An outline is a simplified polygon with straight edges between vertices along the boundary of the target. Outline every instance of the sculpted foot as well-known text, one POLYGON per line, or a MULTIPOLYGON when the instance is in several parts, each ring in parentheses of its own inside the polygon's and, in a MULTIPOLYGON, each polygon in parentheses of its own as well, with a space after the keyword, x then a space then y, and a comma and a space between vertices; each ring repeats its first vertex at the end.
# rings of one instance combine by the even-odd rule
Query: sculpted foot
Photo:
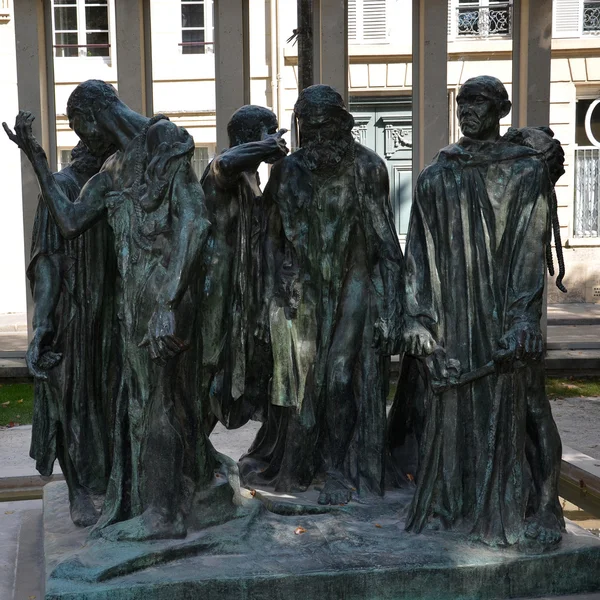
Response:
POLYGON ((552 512, 546 511, 541 511, 527 520, 525 526, 524 538, 521 545, 527 549, 536 550, 534 549, 546 550, 555 546, 562 540, 562 530, 561 525, 558 519, 552 512))
POLYGON ((186 529, 181 516, 176 517, 175 520, 169 519, 156 510, 148 509, 142 515, 107 527, 99 531, 100 536, 111 541, 142 541, 177 538, 181 539, 186 537, 186 529))
POLYGON ((72 496, 70 503, 70 512, 71 518, 74 524, 79 527, 86 527, 94 525, 98 521, 100 514, 96 509, 90 496, 84 491, 78 491, 72 496))
POLYGON ((321 505, 335 505, 346 504, 351 501, 353 488, 338 474, 329 474, 320 494, 317 502, 321 505))

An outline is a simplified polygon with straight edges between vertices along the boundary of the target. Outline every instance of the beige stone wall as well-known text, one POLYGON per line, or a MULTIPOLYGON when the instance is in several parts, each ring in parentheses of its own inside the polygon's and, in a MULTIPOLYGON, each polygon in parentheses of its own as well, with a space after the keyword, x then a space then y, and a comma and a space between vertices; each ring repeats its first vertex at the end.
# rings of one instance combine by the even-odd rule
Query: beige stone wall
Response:
MULTIPOLYGON (((2 184, 2 190, 0 198, 0 313, 25 311, 25 269, 23 248, 22 201, 20 171, 20 150, 0 130, 0 157, 2 184)), ((0 78, 0 121, 6 121, 12 127, 18 108, 14 21, 10 20, 0 19, 0 55, 1 59, 0 78)))
MULTIPOLYGON (((558 296, 550 287, 550 301, 600 301, 592 292, 600 282, 600 247, 595 240, 577 240, 572 238, 574 174, 573 166, 575 102, 578 96, 600 97, 600 38, 553 40, 553 48, 550 125, 564 146, 566 154, 566 173, 557 186, 562 235, 568 271, 566 282, 570 294, 558 296)), ((192 133, 197 144, 213 148, 216 140, 214 54, 183 55, 181 51, 181 16, 178 3, 171 0, 151 0, 152 26, 154 101, 155 112, 163 112, 192 133)), ((290 127, 293 106, 297 96, 297 46, 285 42, 296 26, 296 3, 292 0, 250 0, 251 101, 274 109, 278 114, 281 126, 290 127), (274 21, 275 7, 278 19, 274 21)), ((350 44, 349 95, 387 96, 410 95, 412 82, 410 1, 388 0, 392 15, 387 43, 371 45, 350 44)), ((492 74, 500 78, 511 94, 511 40, 499 39, 482 41, 449 39, 448 88, 451 104, 459 87, 469 77, 480 74, 492 74)), ((64 115, 68 96, 78 83, 91 77, 117 83, 118 54, 113 45, 111 58, 72 58, 55 60, 58 148, 71 148, 78 142, 64 115)), ((13 200, 0 204, 0 250, 3 256, 22 244, 19 172, 19 154, 2 136, 0 146, 4 176, 3 189, 13 200)), ((3 119, 12 121, 17 110, 14 47, 14 24, 0 22, 0 52, 5 59, 0 74, 0 107, 3 119)), ((23 264, 13 260, 0 262, 0 281, 8 283, 0 297, 0 312, 24 309, 24 291, 23 264)), ((450 129, 452 141, 460 135, 454 112, 450 112, 450 129)), ((115 41, 113 1, 111 2, 111 44, 115 41)), ((504 129, 510 125, 510 115, 502 123, 504 129)))

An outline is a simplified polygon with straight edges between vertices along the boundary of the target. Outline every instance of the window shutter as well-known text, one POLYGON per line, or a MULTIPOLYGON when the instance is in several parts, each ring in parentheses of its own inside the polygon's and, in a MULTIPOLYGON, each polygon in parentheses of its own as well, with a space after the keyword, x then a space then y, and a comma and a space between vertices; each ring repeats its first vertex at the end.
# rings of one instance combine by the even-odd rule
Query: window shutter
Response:
POLYGON ((553 37, 558 38, 574 38, 581 37, 582 9, 582 0, 554 0, 553 5, 554 9, 553 20, 553 37))
POLYGON ((348 7, 348 35, 349 41, 358 44, 365 44, 386 42, 388 38, 387 23, 387 0, 349 0, 348 7))
POLYGON ((348 38, 350 42, 357 42, 357 0, 349 0, 348 5, 348 38))
POLYGON ((387 40, 387 0, 363 0, 363 38, 365 43, 376 41, 380 42, 387 40))

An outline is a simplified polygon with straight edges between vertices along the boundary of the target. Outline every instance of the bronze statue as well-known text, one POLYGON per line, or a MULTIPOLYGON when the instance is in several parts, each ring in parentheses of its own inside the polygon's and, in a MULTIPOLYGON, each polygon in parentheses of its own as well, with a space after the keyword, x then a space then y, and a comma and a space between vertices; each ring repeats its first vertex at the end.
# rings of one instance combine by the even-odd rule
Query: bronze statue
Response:
POLYGON ((69 98, 67 109, 70 125, 90 150, 99 155, 112 145, 118 149, 82 190, 74 204, 65 195, 49 171, 44 152, 31 133, 32 114, 20 112, 11 138, 25 153, 36 171, 43 198, 65 237, 74 238, 105 217, 113 232, 118 271, 116 300, 118 341, 123 362, 116 401, 113 466, 103 509, 94 533, 112 539, 140 540, 186 536, 186 517, 194 492, 202 492, 211 486, 219 458, 213 451, 202 429, 197 428, 197 390, 190 385, 191 353, 181 354, 188 348, 195 324, 195 305, 188 288, 209 230, 202 190, 190 163, 195 144, 189 134, 160 115, 149 119, 132 111, 119 99, 111 85, 93 79, 80 84, 69 98))
POLYGON ((271 396, 274 405, 286 407, 287 417, 279 424, 269 461, 262 463, 254 457, 242 458, 241 469, 247 483, 272 482, 278 490, 303 490, 322 476, 326 478, 318 501, 322 504, 348 503, 353 494, 383 493, 384 459, 385 400, 387 393, 387 366, 401 312, 402 256, 392 218, 387 170, 382 160, 373 152, 355 142, 351 134, 354 121, 337 92, 327 85, 314 85, 301 92, 294 108, 301 149, 274 165, 265 192, 265 202, 269 211, 265 242, 265 291, 258 331, 262 338, 271 338, 274 362, 271 396))
POLYGON ((560 541, 564 523, 557 492, 561 455, 561 443, 545 392, 542 359, 543 341, 540 324, 545 276, 545 260, 551 234, 551 222, 557 223, 553 184, 562 167, 561 146, 543 131, 513 131, 500 138, 499 122, 512 108, 506 90, 497 78, 484 76, 470 79, 462 87, 457 98, 459 123, 465 137, 440 151, 433 164, 422 171, 416 186, 406 250, 404 350, 411 355, 426 357, 429 382, 416 491, 406 528, 417 533, 425 528, 458 530, 492 546, 551 547, 560 541), (540 151, 540 135, 545 140, 540 151))
MULTIPOLYGON (((81 236, 73 240, 64 238, 44 202, 40 197, 35 218, 28 275, 34 300, 33 335, 26 355, 29 369, 34 378, 34 409, 31 448, 30 453, 41 475, 50 476, 56 458, 68 484, 71 518, 76 525, 87 526, 94 524, 99 516, 90 494, 105 492, 110 472, 110 437, 112 429, 112 378, 102 375, 114 372, 118 365, 112 343, 115 258, 111 248, 106 220, 99 221, 81 236)), ((74 202, 87 181, 99 171, 108 154, 93 156, 81 141, 72 151, 70 163, 53 177, 68 201, 74 202)))
POLYGON ((252 418, 265 420, 268 413, 268 386, 272 368, 271 348, 254 338, 257 314, 260 307, 262 272, 261 232, 264 219, 262 197, 257 169, 262 162, 273 163, 285 156, 288 151, 274 112, 259 106, 248 105, 236 110, 227 126, 231 146, 211 162, 202 178, 202 182, 211 228, 203 259, 203 268, 198 284, 201 301, 199 308, 202 336, 202 373, 203 406, 212 410, 205 418, 208 433, 218 418, 227 428, 238 428, 252 418))

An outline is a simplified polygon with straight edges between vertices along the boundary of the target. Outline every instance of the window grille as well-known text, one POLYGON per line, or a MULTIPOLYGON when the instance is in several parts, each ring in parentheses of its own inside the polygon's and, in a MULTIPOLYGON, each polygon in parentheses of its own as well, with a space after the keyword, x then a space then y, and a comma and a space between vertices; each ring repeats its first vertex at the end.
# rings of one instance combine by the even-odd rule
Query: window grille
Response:
POLYGON ((599 237, 600 225, 600 183, 599 179, 600 173, 600 148, 575 148, 575 188, 574 217, 574 237, 595 238, 599 237))
POLYGON ((470 38, 510 37, 512 32, 512 2, 508 1, 482 0, 478 2, 460 0, 456 9, 456 37, 461 38, 470 38))

